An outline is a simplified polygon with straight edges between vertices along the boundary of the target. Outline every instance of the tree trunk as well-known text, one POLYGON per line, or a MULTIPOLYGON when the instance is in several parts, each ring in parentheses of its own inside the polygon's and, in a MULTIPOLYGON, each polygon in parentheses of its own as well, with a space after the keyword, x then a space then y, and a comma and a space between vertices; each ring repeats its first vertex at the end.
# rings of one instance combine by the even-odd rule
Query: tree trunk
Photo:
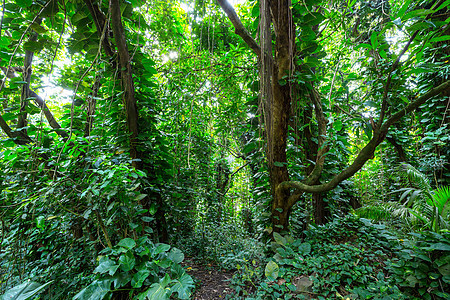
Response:
POLYGON ((260 15, 264 17, 265 22, 261 26, 263 50, 262 77, 262 85, 265 89, 263 92, 265 111, 265 126, 267 141, 267 156, 271 191, 273 199, 272 208, 272 214, 273 230, 276 232, 288 231, 288 223, 291 207, 288 202, 290 194, 289 190, 277 190, 277 186, 284 181, 289 181, 286 153, 288 125, 290 114, 291 97, 290 88, 290 83, 285 78, 291 74, 294 49, 293 25, 292 18, 289 6, 289 1, 285 0, 279 0, 277 1, 261 1, 260 15), (274 55, 272 58, 271 35, 270 23, 275 25, 276 38, 274 55), (273 22, 270 21, 273 16, 273 22))
MULTIPOLYGON (((306 179, 302 181, 290 181, 287 167, 286 152, 289 115, 291 99, 291 75, 295 58, 298 54, 295 49, 294 36, 295 31, 293 18, 290 10, 291 0, 260 0, 260 27, 259 34, 261 41, 259 46, 243 26, 234 10, 226 0, 217 0, 235 28, 235 33, 241 37, 258 56, 261 65, 260 76, 261 93, 266 139, 266 149, 271 191, 273 196, 272 213, 273 230, 277 232, 288 230, 288 225, 290 209, 300 198, 303 193, 322 193, 332 190, 342 181, 349 178, 359 171, 368 159, 372 158, 377 147, 385 138, 389 128, 407 114, 415 110, 429 99, 441 93, 450 87, 450 79, 427 92, 396 112, 389 113, 389 118, 385 118, 389 108, 388 94, 391 89, 391 80, 394 73, 399 67, 401 58, 419 33, 419 29, 414 32, 393 63, 385 84, 382 99, 382 103, 377 124, 374 128, 372 138, 361 150, 351 164, 326 183, 320 183, 320 177, 325 163, 325 155, 329 150, 329 144, 325 143, 327 135, 327 118, 323 112, 320 96, 315 90, 313 81, 305 84, 307 91, 303 94, 308 94, 313 105, 318 127, 317 139, 319 144, 314 167, 306 179), (275 35, 275 51, 272 52, 272 28, 275 35), (295 190, 291 196, 291 189, 295 190)), ((324 204, 317 195, 317 211, 325 212, 324 204)), ((319 220, 325 220, 325 215, 315 217, 319 220)))
MULTIPOLYGON (((135 93, 131 64, 131 59, 127 47, 124 29, 122 23, 120 4, 120 0, 110 0, 111 18, 112 28, 118 51, 118 61, 121 72, 121 79, 123 91, 123 96, 125 107, 128 130, 131 134, 130 139, 130 154, 132 161, 132 165, 137 169, 141 170, 145 169, 143 161, 144 154, 138 150, 138 141, 139 129, 138 122, 139 118, 135 93)), ((165 218, 165 212, 163 208, 163 203, 162 196, 158 193, 156 196, 156 203, 158 206, 158 210, 156 213, 156 225, 159 236, 161 242, 168 242, 167 226, 165 218)), ((151 199, 147 196, 142 200, 144 209, 150 209, 151 199)), ((98 32, 101 29, 97 28, 98 32)))
POLYGON ((328 204, 324 199, 324 194, 326 193, 313 193, 312 195, 312 199, 314 207, 314 218, 315 224, 320 225, 326 224, 329 220, 330 216, 331 216, 328 204))

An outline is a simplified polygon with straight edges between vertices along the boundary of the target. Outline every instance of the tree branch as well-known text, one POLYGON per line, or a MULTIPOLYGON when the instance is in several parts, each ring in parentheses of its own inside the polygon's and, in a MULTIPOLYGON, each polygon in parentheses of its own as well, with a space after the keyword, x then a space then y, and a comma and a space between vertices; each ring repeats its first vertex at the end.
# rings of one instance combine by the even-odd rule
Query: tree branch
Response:
POLYGON ((43 99, 33 91, 30 88, 28 92, 30 97, 30 98, 34 98, 35 103, 40 107, 44 114, 49 124, 55 131, 59 136, 65 139, 67 139, 69 136, 65 130, 61 129, 60 125, 55 118, 43 99))
MULTIPOLYGON (((421 30, 416 30, 405 45, 392 66, 389 74, 387 79, 383 94, 381 111, 379 119, 376 125, 376 128, 380 128, 383 123, 384 118, 387 110, 388 105, 387 101, 389 89, 394 71, 399 67, 401 58, 406 52, 411 44, 419 33, 421 30)), ((433 10, 440 6, 443 0, 435 2, 431 9, 433 10)), ((432 17, 432 12, 425 17, 425 21, 432 17)))
POLYGON ((393 73, 398 67, 400 62, 401 57, 405 54, 409 47, 412 42, 415 38, 419 32, 419 30, 417 30, 411 37, 406 44, 400 53, 392 66, 385 85, 383 93, 381 110, 379 120, 376 125, 376 128, 380 128, 383 123, 384 117, 387 110, 388 105, 387 100, 393 73))
POLYGON ((25 145, 33 142, 32 141, 31 138, 26 134, 23 132, 18 130, 14 131, 12 130, 0 114, 0 127, 6 134, 9 138, 13 139, 16 144, 21 145, 25 145))
POLYGON ((313 184, 317 182, 322 172, 325 161, 325 155, 329 150, 329 145, 326 144, 326 136, 327 132, 326 128, 327 124, 327 120, 323 111, 322 104, 320 100, 320 97, 317 91, 314 89, 310 92, 310 97, 314 105, 315 113, 318 125, 318 147, 315 166, 308 176, 305 181, 306 184, 313 184))
POLYGON ((329 191, 333 189, 341 182, 349 178, 359 171, 362 167, 373 155, 378 145, 384 140, 389 127, 399 120, 404 116, 413 111, 423 104, 429 99, 450 88, 450 79, 439 86, 434 88, 390 117, 381 127, 379 131, 375 131, 373 137, 369 142, 360 152, 352 164, 345 169, 330 180, 329 182, 318 185, 309 185, 299 181, 285 181, 278 185, 277 189, 284 190, 291 188, 305 192, 312 193, 316 193, 329 191))
POLYGON ((261 54, 261 50, 260 47, 250 34, 243 25, 236 13, 233 7, 229 4, 227 0, 217 0, 222 9, 227 15, 229 19, 235 28, 235 33, 241 37, 246 43, 255 53, 259 58, 261 54))
MULTIPOLYGON (((231 174, 230 173, 229 180, 230 182, 232 178, 232 177, 241 170, 245 167, 249 165, 250 163, 248 162, 246 163, 238 168, 238 169, 231 174)), ((223 195, 221 192, 217 191, 216 191, 219 195, 224 196, 226 195, 229 190, 231 186, 227 186, 229 187, 224 191, 223 195)))

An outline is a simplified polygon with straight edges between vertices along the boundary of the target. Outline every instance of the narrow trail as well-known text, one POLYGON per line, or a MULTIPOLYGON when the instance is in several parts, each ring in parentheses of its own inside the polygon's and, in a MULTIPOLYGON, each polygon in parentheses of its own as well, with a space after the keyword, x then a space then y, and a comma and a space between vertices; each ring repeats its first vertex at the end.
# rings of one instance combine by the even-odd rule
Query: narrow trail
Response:
POLYGON ((232 293, 232 289, 229 287, 229 283, 234 273, 227 271, 223 270, 219 270, 215 267, 209 264, 204 264, 198 263, 190 259, 185 259, 185 265, 188 266, 187 271, 189 275, 193 277, 196 282, 197 287, 194 295, 192 299, 197 300, 201 300, 224 299, 227 295, 232 293))

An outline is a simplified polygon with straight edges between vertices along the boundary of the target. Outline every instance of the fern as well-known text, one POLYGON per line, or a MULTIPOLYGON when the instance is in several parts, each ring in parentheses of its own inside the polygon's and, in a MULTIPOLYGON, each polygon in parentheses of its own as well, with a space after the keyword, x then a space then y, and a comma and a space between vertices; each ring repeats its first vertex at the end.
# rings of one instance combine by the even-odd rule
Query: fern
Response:
POLYGON ((398 202, 384 202, 367 205, 355 211, 359 216, 376 220, 388 220, 392 218, 402 220, 407 225, 417 229, 422 229, 427 228, 436 232, 441 230, 450 228, 449 224, 450 204, 450 186, 440 187, 433 191, 431 187, 430 182, 425 175, 409 164, 403 163, 397 169, 395 173, 401 180, 402 188, 392 193, 402 193, 398 202))

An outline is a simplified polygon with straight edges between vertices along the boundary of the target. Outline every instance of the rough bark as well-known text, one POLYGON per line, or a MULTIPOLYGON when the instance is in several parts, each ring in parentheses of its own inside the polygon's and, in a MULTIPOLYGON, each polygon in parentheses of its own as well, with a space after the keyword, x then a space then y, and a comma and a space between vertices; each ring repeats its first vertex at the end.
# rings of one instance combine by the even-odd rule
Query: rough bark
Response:
POLYGON ((312 195, 312 199, 314 210, 314 223, 318 225, 322 225, 327 223, 328 222, 331 215, 328 204, 324 199, 324 193, 313 193, 312 195))
MULTIPOLYGON (((288 0, 279 0, 277 1, 266 1, 266 5, 269 3, 276 34, 275 41, 275 48, 272 66, 272 74, 270 83, 273 97, 269 97, 270 103, 266 103, 266 109, 264 113, 267 135, 269 136, 267 144, 267 151, 269 174, 273 200, 272 207, 272 220, 274 227, 274 231, 281 232, 287 230, 288 223, 290 212, 288 201, 290 194, 289 190, 276 189, 282 182, 290 180, 287 168, 287 159, 286 155, 288 124, 290 116, 291 96, 291 88, 290 83, 286 78, 291 74, 293 66, 293 53, 295 53, 293 22, 288 0)), ((270 39, 264 42, 269 43, 270 39)))

